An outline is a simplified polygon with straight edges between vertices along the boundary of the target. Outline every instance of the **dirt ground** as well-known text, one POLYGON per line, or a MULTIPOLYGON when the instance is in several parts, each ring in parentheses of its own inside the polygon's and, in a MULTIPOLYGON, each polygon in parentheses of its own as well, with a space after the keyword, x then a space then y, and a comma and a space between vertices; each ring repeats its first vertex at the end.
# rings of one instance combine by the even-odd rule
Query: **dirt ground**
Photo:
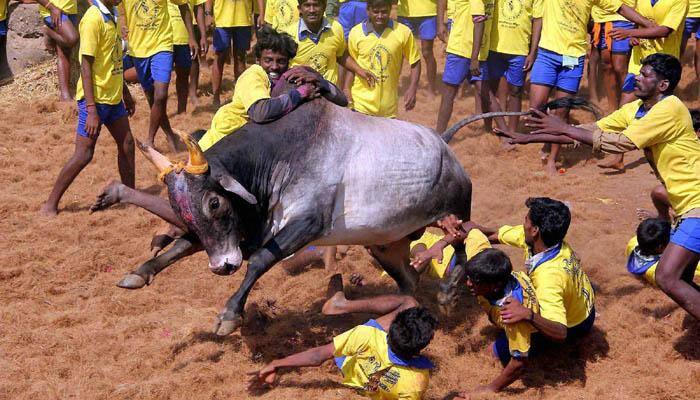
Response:
MULTIPOLYGON (((135 207, 118 207, 90 216, 88 207, 107 181, 117 177, 115 145, 107 132, 102 132, 93 161, 64 196, 58 218, 40 218, 36 211, 48 194, 58 172, 72 152, 76 118, 53 102, 54 91, 38 90, 25 97, 20 86, 1 88, 0 159, 0 216, 3 222, 0 244, 0 398, 155 399, 207 399, 360 398, 356 393, 339 385, 339 373, 330 362, 319 368, 284 374, 275 390, 253 394, 246 390, 246 373, 274 358, 327 342, 332 336, 365 321, 368 316, 324 317, 319 314, 329 273, 319 267, 293 276, 275 267, 259 281, 249 297, 245 326, 229 337, 217 338, 209 332, 217 311, 240 284, 244 272, 222 278, 208 271, 205 254, 194 255, 160 274, 151 286, 135 292, 116 288, 115 283, 147 258, 150 239, 160 224, 156 218, 135 207)), ((574 213, 568 240, 577 251, 596 289, 598 318, 593 332, 580 346, 542 355, 501 397, 508 398, 616 398, 696 399, 700 384, 700 325, 661 293, 630 276, 625 269, 624 249, 636 226, 635 207, 651 207, 648 193, 658 183, 640 153, 628 154, 625 174, 603 173, 586 147, 564 151, 566 173, 550 180, 543 175, 536 145, 504 153, 495 137, 484 133, 481 125, 472 125, 461 131, 451 145, 474 181, 473 220, 490 225, 522 223, 526 210, 524 200, 530 196, 549 196, 568 202, 574 213)), ((501 369, 486 353, 496 333, 471 297, 464 295, 454 316, 440 315, 440 328, 426 353, 436 364, 427 399, 450 398, 452 392, 487 383, 501 369)), ((346 279, 350 272, 362 272, 370 284, 349 290, 350 297, 395 291, 395 284, 380 277, 363 248, 355 248, 338 264, 346 279)), ((415 111, 399 113, 401 118, 434 127, 439 101, 422 85, 415 111)), ((192 114, 173 116, 172 125, 186 131, 208 126, 213 111, 203 106, 192 114)), ((137 153, 137 186, 165 196, 151 165, 137 153)), ((144 138, 147 130, 147 105, 138 87, 131 86, 139 104, 131 126, 136 137, 144 138)), ((679 92, 691 107, 699 107, 693 70, 687 65, 679 92)), ((435 282, 423 281, 418 296, 420 301, 437 312, 435 282)), ((462 98, 456 104, 453 121, 473 113, 472 98, 462 98)), ((522 257, 517 251, 507 250, 519 269, 522 257)), ((207 70, 202 80, 204 92, 210 88, 207 70)), ((229 79, 226 88, 229 97, 233 86, 229 79)), ((206 96, 200 100, 208 105, 212 97, 206 96)), ((175 112, 173 96, 168 107, 175 112)))

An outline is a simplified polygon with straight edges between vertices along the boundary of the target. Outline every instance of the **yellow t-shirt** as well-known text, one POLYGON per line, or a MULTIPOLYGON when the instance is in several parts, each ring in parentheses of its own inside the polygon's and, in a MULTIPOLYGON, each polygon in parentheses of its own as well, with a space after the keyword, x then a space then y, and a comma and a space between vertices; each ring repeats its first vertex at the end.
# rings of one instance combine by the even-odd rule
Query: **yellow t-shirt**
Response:
POLYGON ((285 31, 291 26, 296 26, 299 20, 298 4, 298 0, 268 0, 266 5, 265 16, 265 22, 271 25, 276 30, 280 32, 285 31))
MULTIPOLYGON (((623 17, 619 14, 615 12, 611 12, 603 9, 596 5, 594 5, 591 12, 591 17, 595 23, 601 23, 617 21, 627 21, 627 19, 623 17)), ((637 0, 622 0, 623 4, 635 9, 637 0)))
POLYGON ((455 0, 447 0, 446 9, 446 18, 449 20, 453 20, 454 16, 456 12, 456 7, 455 0))
POLYGON ((533 7, 541 7, 542 0, 509 0, 498 2, 493 14, 493 20, 491 25, 490 50, 501 53, 517 55, 528 55, 530 50, 530 46, 532 31, 533 7))
POLYGON ((474 33, 474 24, 471 16, 480 15, 485 15, 489 18, 484 22, 484 31, 478 60, 483 61, 487 60, 490 46, 489 40, 491 35, 493 15, 495 6, 495 0, 455 0, 455 13, 446 51, 452 54, 467 58, 471 57, 474 33))
POLYGON ((669 193, 669 200, 676 215, 681 216, 692 209, 700 207, 700 141, 693 129, 691 117, 688 110, 681 100, 674 96, 668 96, 651 108, 646 115, 636 120, 635 116, 642 102, 639 100, 625 105, 615 112, 596 123, 603 131, 621 133, 631 140, 639 149, 643 149, 648 160, 669 193))
POLYGON ((507 293, 505 297, 496 301, 490 301, 482 296, 478 296, 477 300, 482 307, 486 312, 491 322, 499 328, 504 329, 508 343, 511 356, 516 357, 527 357, 531 346, 531 334, 537 331, 529 322, 523 321, 513 324, 507 324, 503 323, 500 313, 502 304, 508 297, 517 299, 525 307, 531 310, 535 313, 539 313, 539 307, 534 287, 529 277, 523 272, 512 272, 512 279, 506 288, 507 293))
MULTIPOLYGON (((491 247, 489 240, 482 232, 476 229, 472 229, 465 240, 466 251, 467 259, 470 259, 480 252, 491 247)), ((443 258, 441 262, 435 259, 430 260, 430 267, 427 274, 434 279, 443 279, 445 276, 454 256, 454 247, 448 246, 443 249, 443 258)), ((412 249, 419 244, 424 245, 427 250, 444 237, 433 233, 426 230, 422 236, 417 240, 410 243, 409 248, 412 249)))
POLYGON ((411 31, 406 25, 393 21, 382 33, 379 38, 375 32, 364 32, 368 24, 361 23, 352 28, 348 37, 348 52, 360 67, 373 73, 377 78, 375 86, 371 89, 366 81, 359 77, 355 77, 351 89, 354 109, 365 114, 384 117, 395 118, 398 110, 398 88, 402 65, 404 58, 412 65, 420 61, 420 54, 411 31))
POLYGON ((689 0, 689 9, 687 17, 690 17, 695 18, 700 17, 700 0, 689 0))
POLYGON ((641 62, 645 57, 655 53, 663 53, 672 55, 678 58, 680 51, 680 46, 684 29, 684 23, 688 9, 688 0, 659 0, 652 8, 650 0, 638 0, 637 5, 637 11, 643 16, 653 21, 658 25, 665 26, 674 31, 666 38, 650 39, 639 39, 639 45, 632 48, 632 52, 629 63, 629 73, 635 74, 639 74, 641 67, 641 62))
MULTIPOLYGON (((594 293, 589 280, 582 268, 579 260, 575 253, 567 243, 563 242, 560 246, 547 251, 545 256, 534 265, 529 267, 528 274, 535 288, 536 295, 540 308, 540 315, 546 319, 563 324, 570 328, 580 324, 589 316, 594 304, 594 293)), ((506 226, 500 228, 498 234, 499 242, 505 244, 523 249, 526 262, 531 262, 532 255, 525 241, 524 225, 512 226, 506 226)))
MULTIPOLYGON (((658 264, 659 255, 655 257, 645 257, 643 258, 636 254, 633 254, 638 245, 638 240, 636 235, 629 240, 625 251, 625 255, 627 258, 627 267, 628 271, 638 276, 642 276, 646 281, 654 286, 658 286, 655 278, 655 274, 658 264), (630 264, 639 267, 648 268, 641 274, 637 274, 630 270, 630 264)), ((700 278, 700 263, 696 267, 694 275, 696 280, 700 278)))
POLYGON ((586 54, 588 45, 587 36, 587 25, 590 18, 592 7, 597 4, 603 11, 616 13, 622 5, 622 0, 544 0, 542 10, 542 32, 539 47, 563 55, 574 57, 580 57, 586 54))
POLYGON ((437 0, 399 0, 397 11, 397 15, 403 17, 418 17, 437 16, 437 0))
POLYGON ((427 359, 420 357, 409 360, 402 360, 391 353, 387 341, 387 334, 376 321, 371 320, 367 323, 356 327, 338 336, 334 337, 333 342, 335 349, 336 364, 341 366, 344 385, 360 390, 367 397, 378 400, 409 399, 420 400, 427 389, 429 381, 429 369, 433 366, 427 359), (373 391, 370 383, 371 377, 378 381, 373 391))
MULTIPOLYGON (((49 0, 49 2, 59 9, 65 14, 78 14, 77 4, 77 0, 49 0)), ((47 9, 40 5, 39 8, 39 12, 42 18, 50 16, 50 12, 47 9)), ((9 0, 4 1, 8 4, 9 0)))
POLYGON ((9 0, 0 0, 0 21, 4 21, 7 17, 7 9, 9 0))
POLYGON ((171 25, 167 3, 171 2, 177 5, 187 4, 188 0, 123 0, 129 32, 128 36, 130 55, 139 58, 146 58, 162 51, 173 51, 173 33, 171 25))
POLYGON ((173 45, 188 45, 189 41, 189 35, 183 19, 178 6, 170 2, 169 1, 168 6, 169 15, 173 33, 173 45))
POLYGON ((234 94, 231 102, 221 107, 215 114, 212 120, 211 127, 198 142, 202 150, 206 150, 227 135, 242 127, 248 120, 248 110, 258 100, 270 98, 271 84, 266 73, 260 65, 254 64, 245 70, 238 79, 234 88, 234 94))
POLYGON ((299 27, 302 22, 301 19, 298 25, 289 27, 286 33, 293 37, 298 44, 296 57, 291 62, 291 66, 304 65, 310 66, 323 75, 325 79, 338 86, 338 65, 337 60, 345 53, 346 45, 342 26, 336 21, 328 22, 329 27, 324 27, 317 44, 309 37, 305 36, 301 41, 299 37, 299 27))
MULTIPOLYGON (((80 41, 79 58, 82 63, 82 54, 94 57, 92 68, 93 94, 95 103, 114 105, 118 104, 122 101, 123 91, 123 72, 122 43, 116 23, 112 18, 105 22, 102 12, 97 6, 91 5, 81 19, 79 26, 80 41)), ((82 79, 78 79, 75 99, 80 100, 84 98, 84 92, 82 79)))
POLYGON ((214 0, 213 12, 216 27, 245 27, 253 25, 252 4, 250 0, 214 0))

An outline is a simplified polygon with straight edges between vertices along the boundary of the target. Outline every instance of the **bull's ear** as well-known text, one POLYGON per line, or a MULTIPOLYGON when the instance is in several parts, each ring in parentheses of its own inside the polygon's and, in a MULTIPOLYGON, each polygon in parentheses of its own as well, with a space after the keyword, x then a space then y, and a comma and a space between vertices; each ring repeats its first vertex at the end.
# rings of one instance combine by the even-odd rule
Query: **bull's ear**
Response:
POLYGON ((223 175, 218 178, 218 181, 222 187, 226 190, 239 196, 249 203, 254 205, 257 204, 256 198, 249 192, 235 179, 229 175, 223 175))

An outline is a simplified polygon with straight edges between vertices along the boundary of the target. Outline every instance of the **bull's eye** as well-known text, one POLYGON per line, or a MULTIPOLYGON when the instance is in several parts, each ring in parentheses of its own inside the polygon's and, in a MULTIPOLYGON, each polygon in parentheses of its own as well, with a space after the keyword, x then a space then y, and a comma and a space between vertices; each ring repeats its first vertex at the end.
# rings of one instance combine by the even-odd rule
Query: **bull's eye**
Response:
POLYGON ((216 210, 220 207, 220 203, 218 198, 215 197, 211 199, 210 202, 209 206, 211 211, 215 211, 216 210))

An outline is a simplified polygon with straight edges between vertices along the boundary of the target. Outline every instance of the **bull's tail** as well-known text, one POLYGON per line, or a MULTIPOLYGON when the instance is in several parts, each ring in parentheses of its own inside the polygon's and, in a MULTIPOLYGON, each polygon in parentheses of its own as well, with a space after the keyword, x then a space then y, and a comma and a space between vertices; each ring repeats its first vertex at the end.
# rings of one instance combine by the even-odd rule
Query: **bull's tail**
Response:
MULTIPOLYGON (((578 109, 590 112, 595 116, 596 120, 601 118, 602 114, 596 106, 587 100, 581 97, 565 97, 548 102, 539 109, 542 111, 564 108, 569 109, 578 109)), ((469 124, 484 119, 489 118, 511 116, 519 116, 530 115, 528 110, 523 112, 492 112, 475 115, 466 118, 456 123, 441 134, 441 138, 448 144, 458 130, 469 124)))

